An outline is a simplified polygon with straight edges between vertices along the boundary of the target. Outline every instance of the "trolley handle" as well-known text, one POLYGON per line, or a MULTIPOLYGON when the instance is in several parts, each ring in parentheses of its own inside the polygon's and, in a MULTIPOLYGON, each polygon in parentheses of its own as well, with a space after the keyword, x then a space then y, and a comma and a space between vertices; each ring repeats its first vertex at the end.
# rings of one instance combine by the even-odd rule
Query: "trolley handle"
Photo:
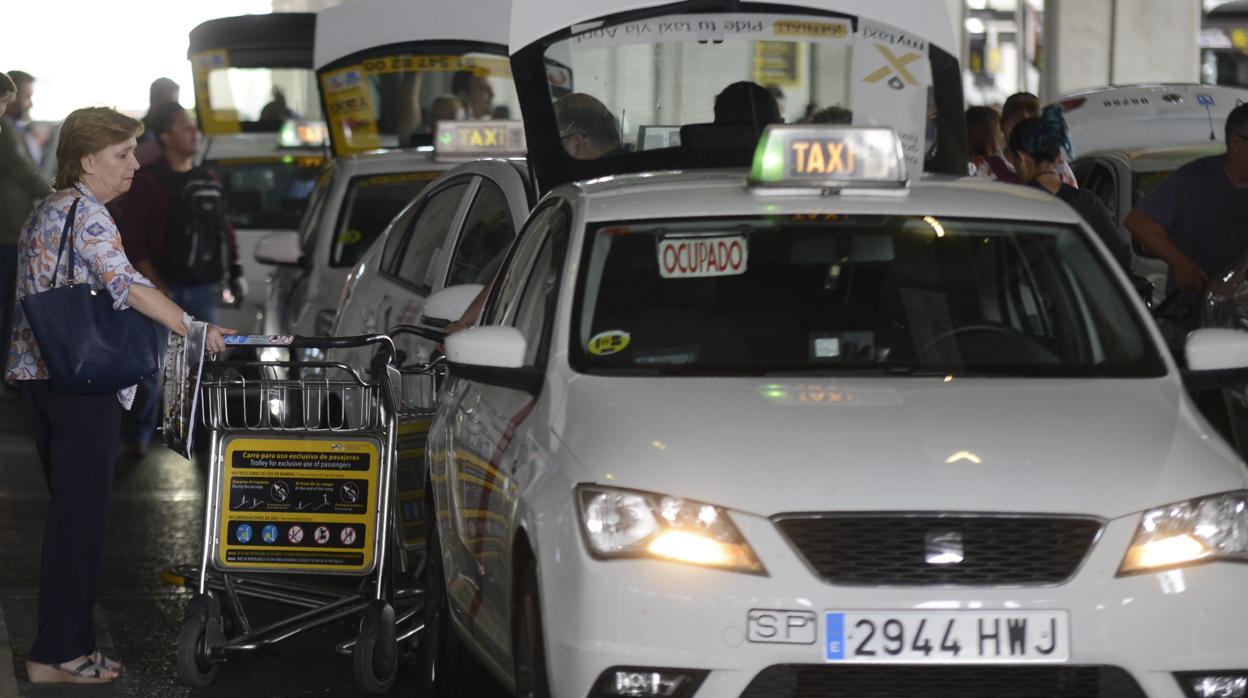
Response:
POLYGON ((292 335, 228 335, 223 338, 227 347, 241 346, 260 347, 309 348, 356 348, 374 344, 382 345, 392 356, 396 355, 394 344, 390 336, 383 334, 372 334, 340 337, 308 337, 292 335))
POLYGON ((410 334, 418 336, 433 342, 440 343, 445 339, 446 335, 445 331, 431 328, 412 325, 399 325, 390 329, 388 334, 393 337, 403 334, 410 334))

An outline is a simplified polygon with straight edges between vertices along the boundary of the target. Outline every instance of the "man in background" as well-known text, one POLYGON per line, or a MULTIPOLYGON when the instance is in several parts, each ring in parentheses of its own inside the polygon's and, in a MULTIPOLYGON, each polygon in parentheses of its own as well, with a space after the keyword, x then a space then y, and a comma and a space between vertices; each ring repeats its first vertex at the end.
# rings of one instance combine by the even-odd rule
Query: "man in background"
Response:
POLYGON ((180 87, 174 80, 161 76, 151 83, 149 90, 149 105, 147 113, 141 120, 144 125, 145 130, 138 138, 138 147, 136 151, 136 158, 141 165, 152 164, 161 158, 161 150, 157 141, 152 122, 153 116, 158 108, 166 104, 177 104, 180 100, 180 87))
POLYGON ((462 100, 467 108, 468 118, 474 120, 494 118, 494 92, 487 79, 467 70, 455 72, 451 84, 452 94, 462 100))
MULTIPOLYGON (((228 277, 231 292, 241 301, 247 293, 223 190, 210 172, 193 164, 201 136, 189 113, 174 101, 156 107, 150 116, 151 130, 163 157, 139 170, 128 193, 121 200, 115 217, 131 264, 187 312, 202 322, 216 323, 220 283, 228 277)), ((132 409, 123 416, 122 429, 123 452, 130 457, 143 457, 155 430, 160 379, 155 376, 140 384, 132 409)))
POLYGON ((7 103, 0 132, 0 339, 0 365, 7 365, 7 353, 12 322, 17 269, 17 244, 21 227, 39 199, 51 192, 49 183, 40 173, 37 160, 32 156, 29 123, 29 111, 33 104, 33 76, 22 71, 12 71, 8 74, 15 89, 13 98, 7 103))

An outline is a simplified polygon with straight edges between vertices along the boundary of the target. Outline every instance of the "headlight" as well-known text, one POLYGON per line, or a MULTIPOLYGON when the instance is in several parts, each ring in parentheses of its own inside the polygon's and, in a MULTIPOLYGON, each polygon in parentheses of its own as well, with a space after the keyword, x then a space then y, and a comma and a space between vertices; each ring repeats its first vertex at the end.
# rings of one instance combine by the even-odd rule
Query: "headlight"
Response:
POLYGON ((704 503, 657 494, 587 485, 582 485, 577 488, 582 529, 591 554, 600 559, 649 557, 754 574, 767 575, 765 570, 724 509, 704 503))
POLYGON ((1248 562, 1248 491, 1240 491, 1172 504, 1145 512, 1135 537, 1119 570, 1119 575, 1140 573, 1217 560, 1248 562))

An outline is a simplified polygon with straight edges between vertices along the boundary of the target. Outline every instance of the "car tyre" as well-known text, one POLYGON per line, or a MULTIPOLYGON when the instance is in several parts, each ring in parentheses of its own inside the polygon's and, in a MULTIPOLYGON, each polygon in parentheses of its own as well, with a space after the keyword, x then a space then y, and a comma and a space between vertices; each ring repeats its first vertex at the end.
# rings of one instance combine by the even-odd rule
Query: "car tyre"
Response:
POLYGON ((544 640, 544 634, 536 571, 536 562, 531 557, 520 574, 516 595, 513 635, 513 655, 515 663, 516 698, 550 698, 544 640))
POLYGON ((426 495, 425 519, 428 558, 425 567, 425 627, 422 640, 421 695, 425 698, 461 698, 467 696, 478 698, 511 698, 509 694, 475 658, 463 643, 452 623, 445 585, 442 558, 431 482, 426 479, 425 489, 426 495))

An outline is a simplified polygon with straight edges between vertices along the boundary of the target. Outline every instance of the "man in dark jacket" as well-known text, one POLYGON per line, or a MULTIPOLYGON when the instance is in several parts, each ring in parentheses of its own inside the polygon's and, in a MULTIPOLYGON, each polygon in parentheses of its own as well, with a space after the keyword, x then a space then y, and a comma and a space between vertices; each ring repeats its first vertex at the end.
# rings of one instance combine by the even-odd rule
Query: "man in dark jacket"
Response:
POLYGON ((13 84, 13 96, 0 111, 4 115, 0 129, 0 339, 0 367, 7 365, 7 354, 15 296, 17 265, 17 243, 21 227, 37 201, 50 192, 50 184, 40 173, 38 164, 33 157, 27 142, 26 122, 32 99, 34 77, 20 71, 14 71, 3 82, 5 87, 13 84))
MULTIPOLYGON (((150 124, 162 151, 162 158, 137 172, 129 192, 119 201, 114 212, 128 257, 138 270, 197 320, 216 323, 220 284, 226 280, 235 298, 241 300, 247 291, 238 257, 237 246, 221 188, 211 173, 193 164, 200 140, 199 131, 187 112, 177 102, 158 106, 151 115, 150 124)), ((133 408, 123 418, 122 437, 129 455, 142 456, 155 429, 159 382, 156 376, 140 386, 133 408)))

